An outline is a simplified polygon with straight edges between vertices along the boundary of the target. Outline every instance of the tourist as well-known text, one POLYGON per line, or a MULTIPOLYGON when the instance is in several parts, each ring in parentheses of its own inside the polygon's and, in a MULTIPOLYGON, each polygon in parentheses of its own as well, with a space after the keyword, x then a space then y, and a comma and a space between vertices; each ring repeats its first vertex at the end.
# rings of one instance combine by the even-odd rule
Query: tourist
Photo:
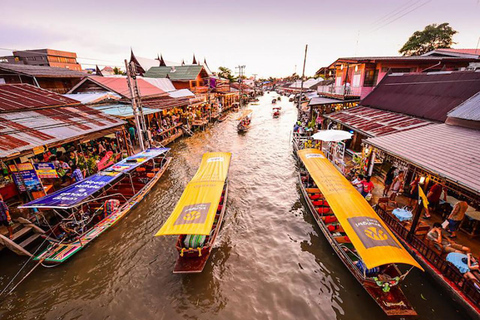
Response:
POLYGON ((135 146, 136 136, 136 131, 133 125, 134 124, 131 124, 128 130, 129 132, 131 143, 134 147, 135 146))
MULTIPOLYGON (((430 189, 427 195, 427 199, 429 203, 425 214, 423 218, 427 219, 431 218, 431 213, 435 211, 438 207, 439 201, 441 197, 443 189, 441 184, 437 183, 435 183, 430 189)), ((444 199, 445 201, 446 199, 446 195, 445 195, 444 199)))
POLYGON ((442 235, 442 226, 439 222, 435 222, 430 230, 427 234, 427 239, 433 242, 435 247, 443 252, 451 253, 449 252, 469 253, 470 249, 469 248, 456 243, 453 241, 446 238, 442 235))
POLYGON ((385 178, 384 183, 384 189, 383 196, 386 196, 388 193, 393 182, 394 176, 395 178, 394 172, 395 174, 396 167, 394 167, 392 166, 388 171, 385 178))
POLYGON ((0 195, 0 225, 2 225, 6 227, 9 233, 9 237, 12 241, 13 237, 13 222, 10 216, 9 209, 5 202, 3 201, 3 197, 4 196, 0 195))
POLYGON ((398 194, 403 188, 405 176, 404 171, 399 171, 398 175, 393 179, 392 184, 391 190, 392 192, 390 196, 391 201, 395 201, 398 194))
POLYGON ((464 273, 464 277, 471 280, 478 281, 478 280, 472 272, 472 271, 476 271, 478 272, 480 268, 479 265, 478 261, 471 253, 467 253, 466 263, 468 267, 469 271, 468 271, 464 273))
POLYGON ((414 180, 410 183, 409 188, 410 186, 408 193, 405 195, 409 198, 408 203, 408 208, 409 206, 411 210, 413 207, 414 202, 418 199, 418 194, 419 190, 418 189, 419 185, 420 177, 417 175, 414 180))
POLYGON ((75 165, 73 165, 72 168, 72 172, 71 177, 74 183, 81 181, 84 179, 84 175, 80 169, 75 165))
POLYGON ((364 178, 362 174, 356 174, 354 180, 353 179, 352 184, 355 188, 360 194, 363 194, 363 178, 364 178))
POLYGON ((362 196, 368 201, 370 201, 372 197, 372 192, 374 188, 374 185, 372 181, 371 183, 371 177, 369 176, 364 176, 362 181, 363 187, 362 196))
POLYGON ((447 219, 448 223, 448 231, 451 233, 449 237, 451 238, 455 238, 456 236, 456 232, 458 229, 462 220, 463 220, 466 212, 468 208, 468 203, 465 201, 458 201, 455 205, 452 211, 448 217, 447 219))

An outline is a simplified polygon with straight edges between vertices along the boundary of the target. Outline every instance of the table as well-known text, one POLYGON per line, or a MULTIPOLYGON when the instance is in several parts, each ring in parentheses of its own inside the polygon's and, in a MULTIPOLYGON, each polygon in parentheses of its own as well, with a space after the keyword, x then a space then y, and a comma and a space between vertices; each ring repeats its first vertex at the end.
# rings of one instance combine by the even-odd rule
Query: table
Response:
POLYGON ((464 218, 460 224, 460 230, 465 233, 471 238, 475 237, 480 235, 480 233, 477 232, 479 228, 480 216, 480 212, 474 209, 473 207, 469 206, 465 214, 464 218))
POLYGON ((397 208, 393 210, 392 213, 400 222, 406 221, 410 221, 412 219, 413 215, 411 211, 401 208, 397 208))

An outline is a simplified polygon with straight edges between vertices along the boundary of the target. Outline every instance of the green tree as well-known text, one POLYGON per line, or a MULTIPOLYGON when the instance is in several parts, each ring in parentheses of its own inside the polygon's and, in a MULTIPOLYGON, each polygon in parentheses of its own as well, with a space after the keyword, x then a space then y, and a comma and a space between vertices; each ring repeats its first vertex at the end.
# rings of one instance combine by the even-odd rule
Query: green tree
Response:
POLYGON ((414 32, 412 36, 408 40, 399 51, 402 55, 407 56, 421 55, 430 51, 440 48, 449 48, 456 42, 453 42, 452 37, 458 32, 451 27, 448 23, 444 23, 440 24, 432 24, 425 27, 424 30, 414 32))
POLYGON ((114 67, 113 70, 114 74, 117 75, 122 75, 123 73, 120 68, 116 67, 114 67))
POLYGON ((238 79, 232 74, 232 72, 229 68, 220 66, 219 69, 218 76, 224 78, 224 79, 228 79, 230 83, 234 82, 238 79))

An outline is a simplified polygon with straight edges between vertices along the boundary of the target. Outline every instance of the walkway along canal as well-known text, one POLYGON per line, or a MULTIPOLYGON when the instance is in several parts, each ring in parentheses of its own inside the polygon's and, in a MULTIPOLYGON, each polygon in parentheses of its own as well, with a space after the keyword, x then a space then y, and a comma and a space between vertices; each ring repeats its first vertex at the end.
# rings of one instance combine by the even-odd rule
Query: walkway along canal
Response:
MULTIPOLYGON (((236 114, 206 130, 171 145, 173 160, 167 172, 142 203, 117 225, 106 232, 87 248, 66 263, 55 268, 39 268, 9 296, 0 305, 0 319, 274 319, 388 319, 382 311, 361 287, 334 253, 310 215, 302 205, 290 139, 292 125, 296 119, 296 109, 286 97, 276 104, 282 107, 280 118, 273 118, 271 100, 278 95, 273 93, 260 97, 260 104, 249 106, 254 112, 249 132, 237 134, 236 114), (223 227, 203 274, 173 275, 172 271, 178 254, 174 247, 177 237, 153 237, 169 216, 188 182, 198 169, 203 152, 226 151, 233 153, 229 176, 230 180, 230 193, 223 227)), ((403 283, 402 289, 422 319, 468 319, 434 284, 427 274, 414 269, 403 283)), ((2 255, 0 284, 2 289, 26 259, 5 251, 2 255)))

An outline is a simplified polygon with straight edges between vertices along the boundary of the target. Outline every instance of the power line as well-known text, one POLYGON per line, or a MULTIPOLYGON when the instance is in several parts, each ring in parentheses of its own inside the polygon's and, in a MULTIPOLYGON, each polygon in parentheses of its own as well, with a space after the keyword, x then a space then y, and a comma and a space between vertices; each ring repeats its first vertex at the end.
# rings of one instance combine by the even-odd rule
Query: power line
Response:
POLYGON ((408 14, 420 8, 424 6, 433 0, 429 0, 425 2, 424 3, 419 5, 408 11, 396 18, 382 25, 375 29, 368 33, 372 33, 387 26, 403 17, 408 14))
POLYGON ((381 17, 370 25, 371 27, 370 29, 374 28, 377 25, 386 21, 395 16, 406 9, 407 9, 423 0, 416 0, 412 5, 411 2, 415 0, 409 0, 409 1, 389 12, 383 16, 381 17))

